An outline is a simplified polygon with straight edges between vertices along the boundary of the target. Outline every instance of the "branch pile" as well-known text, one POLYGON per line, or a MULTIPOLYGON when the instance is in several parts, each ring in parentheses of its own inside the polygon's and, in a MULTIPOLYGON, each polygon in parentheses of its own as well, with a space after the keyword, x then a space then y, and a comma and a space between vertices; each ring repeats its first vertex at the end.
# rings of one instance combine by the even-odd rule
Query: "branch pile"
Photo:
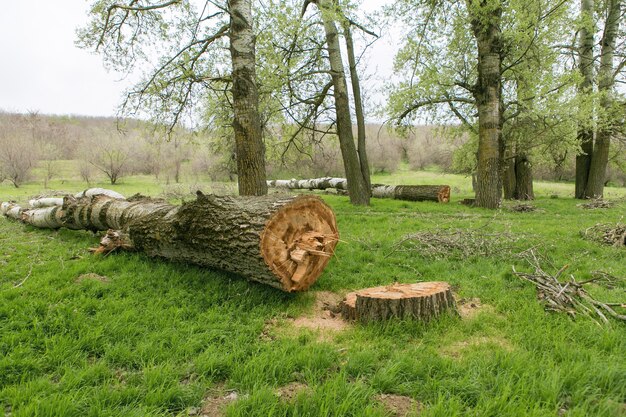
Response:
POLYGON ((591 199, 589 202, 585 203, 577 204, 577 208, 578 207, 585 209, 603 209, 610 208, 614 206, 614 203, 610 201, 601 199, 591 199))
POLYGON ((589 280, 578 282, 571 274, 569 280, 563 282, 558 281, 569 266, 564 266, 553 275, 546 272, 541 268, 540 263, 533 249, 523 252, 520 256, 528 262, 534 269, 533 273, 517 272, 513 266, 513 273, 521 279, 531 282, 536 286, 538 299, 544 304, 546 310, 565 313, 573 317, 577 314, 585 315, 600 324, 599 320, 606 325, 609 321, 607 315, 618 320, 626 321, 626 314, 617 313, 616 309, 626 309, 626 303, 610 303, 598 301, 586 291, 583 285, 600 280, 604 277, 599 273, 589 280))
POLYGON ((513 205, 506 208, 510 211, 517 212, 533 212, 538 210, 537 207, 532 204, 528 203, 520 203, 513 205))
POLYGON ((618 247, 626 246, 626 224, 620 223, 615 224, 597 224, 580 232, 583 238, 607 245, 618 247))
POLYGON ((402 252, 416 252, 425 257, 440 259, 453 257, 462 258, 473 256, 509 256, 517 249, 516 245, 523 236, 504 231, 487 231, 483 229, 450 229, 444 230, 437 229, 423 231, 406 235, 395 245, 393 251, 388 256, 397 251, 402 252))

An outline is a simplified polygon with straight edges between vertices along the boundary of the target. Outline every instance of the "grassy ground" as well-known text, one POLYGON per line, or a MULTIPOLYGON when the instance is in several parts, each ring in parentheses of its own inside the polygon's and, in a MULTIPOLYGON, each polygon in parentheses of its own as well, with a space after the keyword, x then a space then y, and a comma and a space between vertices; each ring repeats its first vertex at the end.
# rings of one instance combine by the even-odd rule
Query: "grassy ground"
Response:
MULTIPOLYGON (((580 238, 579 231, 600 222, 619 222, 624 214, 626 202, 606 210, 581 210, 570 197, 572 184, 537 184, 539 212, 526 213, 472 209, 455 203, 461 198, 470 197, 468 178, 429 173, 374 177, 376 183, 449 183, 453 188, 453 202, 447 205, 374 200, 370 208, 351 207, 345 197, 323 196, 336 212, 342 239, 333 261, 309 293, 287 295, 225 273, 123 253, 102 257, 91 256, 86 249, 97 245, 98 237, 88 232, 38 230, 0 219, 0 413, 13 416, 182 416, 209 413, 206 397, 235 390, 239 398, 225 405, 227 416, 379 416, 392 415, 377 398, 382 393, 409 396, 423 405, 422 416, 626 416, 626 326, 617 322, 603 328, 584 318, 575 319, 543 311, 532 285, 512 276, 511 266, 528 271, 522 260, 499 254, 463 257, 453 253, 437 259, 417 250, 393 250, 405 234, 428 230, 470 228, 523 235, 514 250, 534 247, 557 267, 570 264, 569 272, 582 281, 596 269, 626 278, 626 249, 604 247, 580 238), (473 315, 461 319, 450 317, 428 324, 393 322, 382 325, 354 326, 336 332, 294 328, 291 318, 312 312, 316 295, 331 291, 341 293, 366 286, 441 279, 451 283, 459 297, 481 299, 473 315), (296 381, 307 387, 289 400, 276 394, 278 389, 296 381)), ((123 193, 157 195, 167 188, 144 177, 133 177, 112 188, 123 193)), ((41 192, 41 184, 29 184, 17 191, 5 184, 0 185, 0 200, 20 200, 41 192)), ((626 284, 622 281, 612 291, 593 285, 591 292, 608 301, 626 300, 626 284)), ((72 191, 86 188, 82 182, 56 180, 51 188, 72 191)), ((625 196, 625 189, 609 189, 608 195, 615 199, 625 196)), ((233 185, 201 185, 204 189, 225 190, 233 185)))

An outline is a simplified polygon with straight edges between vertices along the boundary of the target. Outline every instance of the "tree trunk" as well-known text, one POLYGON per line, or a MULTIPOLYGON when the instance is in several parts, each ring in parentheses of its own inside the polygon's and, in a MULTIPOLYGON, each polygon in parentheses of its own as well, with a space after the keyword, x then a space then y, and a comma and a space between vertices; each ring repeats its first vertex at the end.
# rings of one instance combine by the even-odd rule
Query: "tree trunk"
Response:
POLYGON ((504 199, 510 200, 515 198, 516 180, 515 163, 515 159, 512 155, 512 152, 509 150, 506 154, 503 163, 505 167, 503 174, 503 183, 504 199))
POLYGON ((525 153, 521 153, 516 156, 514 165, 515 169, 515 189, 514 198, 518 200, 534 200, 534 195, 532 171, 532 166, 528 157, 525 153))
MULTIPOLYGON (((580 36, 578 52, 579 56, 579 67, 583 80, 578 89, 578 93, 580 96, 591 93, 593 89, 593 62, 594 32, 592 28, 589 28, 589 21, 593 20, 593 7, 594 0, 581 0, 581 15, 583 22, 580 32, 580 36)), ((593 150, 593 130, 586 126, 588 123, 582 126, 579 126, 578 133, 578 137, 581 149, 581 153, 576 156, 575 193, 575 198, 584 200, 593 150)))
MULTIPOLYGON (((395 185, 373 184, 371 188, 371 195, 375 198, 389 198, 408 201, 434 201, 442 203, 448 203, 450 199, 450 187, 447 185, 395 185)), ((268 187, 284 188, 288 189, 323 190, 330 188, 341 190, 348 190, 348 181, 343 178, 338 178, 324 177, 320 178, 299 180, 294 179, 290 180, 268 180, 268 187)))
POLYGON ((477 104, 479 129, 476 201, 476 206, 488 208, 498 208, 501 200, 501 121, 501 33, 500 26, 502 10, 501 6, 496 7, 490 2, 483 0, 476 2, 468 0, 468 9, 470 9, 472 29, 477 42, 478 54, 478 80, 473 92, 477 104))
MULTIPOLYGON (((621 11, 621 0, 611 0, 607 3, 609 8, 601 44, 600 68, 598 74, 598 88, 601 95, 600 105, 606 115, 610 113, 613 103, 614 71, 613 64, 614 52, 621 11)), ((586 186, 585 197, 590 198, 602 198, 608 162, 610 144, 613 128, 613 122, 609 114, 598 130, 589 169, 589 175, 586 186)))
POLYGON ((232 61, 232 87, 234 116, 233 123, 237 161, 239 195, 267 195, 264 149, 260 117, 258 109, 258 91, 256 81, 255 52, 255 39, 252 28, 251 0, 229 0, 230 26, 230 49, 232 61))
POLYGON ((363 176, 367 189, 371 189, 371 183, 370 172, 366 148, 365 118, 364 114, 359 77, 358 78, 357 66, 353 41, 349 22, 345 19, 344 24, 344 30, 351 82, 354 99, 355 112, 357 124, 357 147, 362 176, 363 176))
POLYGON ((315 282, 332 256, 338 240, 338 234, 334 213, 321 199, 311 196, 222 197, 198 193, 198 200, 177 206, 162 201, 143 198, 133 201, 100 196, 79 198, 65 197, 63 205, 37 209, 23 209, 10 203, 2 203, 1 210, 5 215, 36 227, 57 229, 61 227, 96 231, 111 229, 102 241, 100 252, 108 252, 118 248, 135 249, 153 256, 215 268, 239 274, 249 279, 287 291, 305 290, 315 282))
POLYGON ((369 288, 348 294, 340 307, 345 319, 363 322, 381 321, 391 319, 413 319, 425 321, 435 318, 448 311, 456 313, 456 304, 448 283, 442 282, 425 282, 414 284, 394 284, 387 286, 369 288))
POLYGON ((338 31, 335 22, 335 12, 329 0, 317 0, 317 4, 320 10, 324 27, 333 86, 335 104, 337 131, 346 177, 348 179, 350 200, 354 205, 369 205, 370 193, 361 171, 361 166, 354 141, 348 93, 340 47, 338 31))

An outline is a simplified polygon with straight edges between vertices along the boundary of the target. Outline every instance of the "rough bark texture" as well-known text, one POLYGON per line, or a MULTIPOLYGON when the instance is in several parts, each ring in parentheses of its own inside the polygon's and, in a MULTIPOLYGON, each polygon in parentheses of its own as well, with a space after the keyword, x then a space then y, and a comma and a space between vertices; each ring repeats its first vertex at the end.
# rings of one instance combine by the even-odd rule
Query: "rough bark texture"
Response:
POLYGON ((119 200, 104 196, 78 198, 66 197, 62 206, 25 210, 9 203, 2 203, 1 213, 36 227, 99 230, 111 230, 101 244, 109 250, 119 247, 132 248, 154 256, 225 270, 286 291, 306 290, 319 276, 333 254, 338 238, 338 233, 334 213, 321 199, 311 196, 224 197, 199 194, 196 201, 176 206, 161 201, 146 199, 134 201, 119 200))
POLYGON ((528 157, 525 153, 520 153, 515 158, 514 166, 515 168, 515 184, 514 199, 521 200, 534 200, 533 178, 532 173, 532 165, 528 157))
POLYGON ((369 166, 366 148, 365 118, 364 113, 361 93, 360 82, 358 75, 355 53, 350 24, 346 19, 344 22, 344 33, 350 73, 352 89, 354 98, 355 113, 357 124, 357 148, 361 170, 367 189, 371 189, 371 182, 369 166))
MULTIPOLYGON (((608 5, 608 13, 601 44, 600 68, 598 74, 598 90, 602 94, 600 104, 605 112, 609 112, 613 103, 614 71, 613 59, 621 11, 621 0, 609 0, 608 5)), ((611 122, 607 121, 601 125, 597 132, 591 160, 589 167, 589 176, 586 183, 585 198, 601 198, 603 194, 611 137, 613 128, 611 122)))
MULTIPOLYGON (((576 156, 575 194, 575 198, 584 199, 586 189, 593 150, 593 130, 585 126, 581 126, 578 131, 578 138, 580 142, 581 150, 581 154, 576 156)), ((583 80, 579 86, 578 94, 588 94, 593 88, 593 63, 594 59, 593 55, 594 39, 593 30, 588 29, 586 21, 580 29, 580 34, 578 51, 579 59, 579 70, 583 78, 583 80)), ((593 9, 593 0, 581 0, 581 16, 583 20, 592 19, 593 9)))
POLYGON ((337 130, 345 173, 348 180, 350 201, 357 205, 369 205, 370 193, 361 171, 361 166, 354 141, 347 85, 345 77, 343 60, 341 54, 338 31, 334 19, 334 11, 330 0, 317 0, 317 4, 321 12, 326 40, 334 94, 337 130))
POLYGON ((229 0, 230 24, 230 49, 232 61, 232 76, 233 84, 232 88, 234 117, 233 123, 237 164, 239 195, 267 195, 264 149, 260 116, 258 110, 258 91, 256 81, 255 52, 255 39, 252 26, 251 0, 229 0))
MULTIPOLYGON (((374 184, 371 188, 371 195, 375 198, 389 198, 408 201, 436 201, 442 203, 447 203, 450 199, 450 187, 446 185, 393 185, 374 184)), ((323 177, 321 178, 298 180, 294 179, 290 180, 270 180, 267 182, 269 187, 292 189, 324 190, 329 188, 333 188, 339 190, 348 190, 348 183, 346 179, 340 178, 323 177)))
POLYGON ((425 282, 414 284, 394 284, 387 286, 369 288, 348 294, 342 304, 341 309, 343 317, 349 320, 355 320, 363 322, 381 321, 391 319, 412 319, 428 321, 439 316, 447 311, 456 312, 456 304, 448 283, 442 282, 425 282))
POLYGON ((501 174, 502 143, 501 132, 501 51, 502 45, 500 25, 502 11, 501 7, 496 7, 490 2, 483 1, 477 2, 467 2, 472 15, 471 19, 472 29, 477 42, 478 56, 478 80, 473 92, 477 105, 479 130, 476 200, 476 206, 490 208, 496 208, 500 206, 502 185, 501 174))

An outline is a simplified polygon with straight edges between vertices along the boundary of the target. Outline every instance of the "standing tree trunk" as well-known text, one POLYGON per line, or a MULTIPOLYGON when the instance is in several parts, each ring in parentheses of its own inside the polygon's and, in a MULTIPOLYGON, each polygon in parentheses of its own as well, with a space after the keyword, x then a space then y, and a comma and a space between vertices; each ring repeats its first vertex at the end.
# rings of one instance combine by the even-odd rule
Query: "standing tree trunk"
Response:
POLYGON ((366 149, 366 143, 365 120, 361 93, 360 82, 358 75, 353 41, 350 27, 351 23, 344 19, 344 33, 348 58, 352 89, 354 98, 355 112, 357 124, 357 147, 362 176, 368 189, 371 189, 371 182, 369 166, 366 149))
POLYGON ((316 4, 320 10, 324 27, 332 79, 335 103, 337 130, 344 168, 349 188, 349 195, 351 203, 357 205, 369 205, 370 199, 370 191, 361 172, 361 165, 354 141, 348 93, 340 47, 338 31, 335 22, 336 14, 329 0, 317 0, 316 4))
MULTIPOLYGON (((592 27, 588 27, 593 19, 593 6, 594 0, 581 0, 581 10, 582 26, 580 29, 580 38, 578 51, 579 57, 579 67, 583 80, 579 86, 578 93, 580 96, 591 93, 593 88, 593 62, 594 32, 592 27)), ((580 199, 584 199, 586 190, 593 150, 593 130, 588 126, 588 122, 578 128, 578 137, 581 149, 581 153, 576 156, 575 198, 580 199)))
POLYGON ((496 208, 500 206, 502 185, 501 172, 502 147, 501 128, 501 51, 502 45, 500 25, 502 12, 501 6, 494 7, 494 2, 483 0, 475 1, 467 0, 471 18, 472 30, 477 42, 478 52, 478 80, 473 92, 478 111, 479 135, 477 173, 476 206, 487 208, 496 208))
POLYGON ((254 197, 223 197, 198 193, 198 200, 177 206, 162 201, 143 198, 132 200, 117 199, 104 195, 77 198, 69 196, 64 198, 62 205, 43 208, 23 209, 11 203, 1 203, 0 213, 36 227, 57 229, 62 227, 78 230, 109 230, 97 252, 109 252, 118 248, 138 250, 153 256, 215 268, 241 275, 249 279, 287 291, 305 290, 315 282, 331 258, 338 240, 338 234, 334 213, 321 199, 311 196, 296 197, 281 195, 254 197))
POLYGON ((515 163, 515 159, 514 154, 515 150, 510 148, 510 146, 507 148, 503 162, 504 167, 503 172, 503 190, 505 199, 510 200, 515 198, 516 180, 515 163))
POLYGON ((613 63, 615 46, 621 11, 621 0, 609 0, 608 5, 608 12, 601 44, 600 68, 598 74, 598 88, 601 95, 600 105, 604 112, 608 116, 606 120, 602 121, 596 135, 596 139, 589 168, 589 175, 586 186, 585 197, 590 198, 599 198, 603 196, 604 186, 608 161, 610 144, 613 128, 613 122, 609 114, 613 103, 614 72, 613 63))
POLYGON ((255 52, 255 39, 252 28, 251 0, 229 0, 230 26, 230 49, 232 61, 232 87, 234 116, 233 125, 235 136, 235 147, 237 159, 238 186, 240 195, 267 195, 264 149, 262 138, 261 122, 258 110, 258 91, 256 81, 255 52))
POLYGON ((526 153, 520 152, 515 158, 514 168, 515 166, 515 189, 514 198, 518 200, 534 200, 534 195, 532 171, 532 165, 526 153))

